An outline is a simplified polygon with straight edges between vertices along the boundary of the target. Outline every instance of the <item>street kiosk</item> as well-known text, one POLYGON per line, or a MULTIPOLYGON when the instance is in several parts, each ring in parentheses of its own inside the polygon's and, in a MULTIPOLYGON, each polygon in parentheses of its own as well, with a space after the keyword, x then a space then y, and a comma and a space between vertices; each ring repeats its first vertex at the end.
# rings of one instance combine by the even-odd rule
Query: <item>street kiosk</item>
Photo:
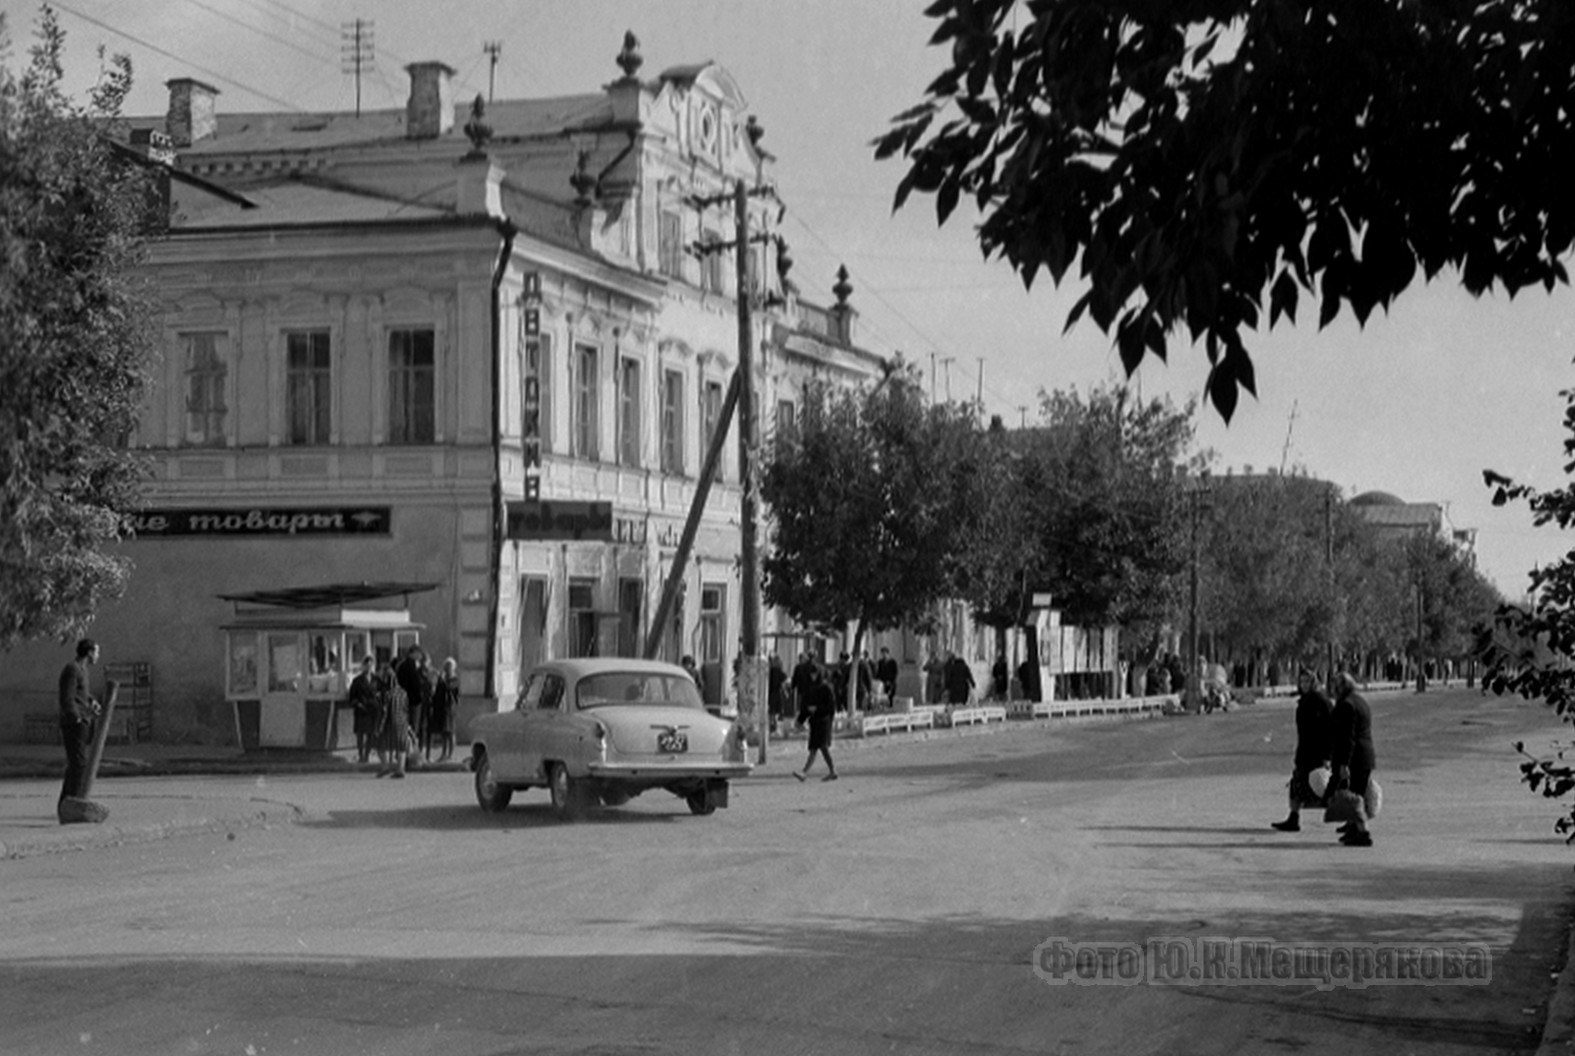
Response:
POLYGON ((434 589, 435 583, 362 583, 276 589, 220 597, 235 604, 234 621, 222 626, 226 639, 226 700, 232 707, 237 741, 245 751, 278 748, 332 750, 354 746, 353 724, 346 694, 363 658, 371 655, 378 666, 403 654, 409 645, 418 643, 422 625, 410 620, 408 595, 434 589))

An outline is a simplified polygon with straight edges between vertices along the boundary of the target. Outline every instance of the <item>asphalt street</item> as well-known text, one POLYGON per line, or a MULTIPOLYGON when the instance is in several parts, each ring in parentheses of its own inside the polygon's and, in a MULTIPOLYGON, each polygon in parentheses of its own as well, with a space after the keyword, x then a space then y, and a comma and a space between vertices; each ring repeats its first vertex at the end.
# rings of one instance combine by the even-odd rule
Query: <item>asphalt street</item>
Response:
MULTIPOLYGON (((113 820, 182 811, 189 824, 0 861, 0 1053, 236 1053, 1228 1053, 1451 1054, 1535 1051, 1569 1013, 1554 1001, 1575 899, 1575 855, 1551 829, 1559 808, 1520 787, 1512 741, 1544 744, 1562 732, 1545 708, 1456 690, 1372 697, 1385 804, 1371 848, 1344 848, 1314 819, 1298 834, 1275 833, 1293 739, 1289 702, 1262 703, 1226 714, 1132 721, 1042 723, 839 750, 840 782, 797 784, 785 753, 734 790, 732 808, 702 819, 662 792, 565 826, 551 818, 544 791, 523 792, 501 817, 478 810, 465 773, 423 773, 396 784, 353 773, 111 778, 98 788, 113 820), (1428 968, 1399 979, 1078 977, 1046 956, 1047 949, 1203 950, 1249 938, 1302 949, 1477 950, 1488 957, 1488 977, 1448 978, 1428 968)), ((18 840, 32 813, 53 811, 53 782, 0 782, 0 839, 18 840)))

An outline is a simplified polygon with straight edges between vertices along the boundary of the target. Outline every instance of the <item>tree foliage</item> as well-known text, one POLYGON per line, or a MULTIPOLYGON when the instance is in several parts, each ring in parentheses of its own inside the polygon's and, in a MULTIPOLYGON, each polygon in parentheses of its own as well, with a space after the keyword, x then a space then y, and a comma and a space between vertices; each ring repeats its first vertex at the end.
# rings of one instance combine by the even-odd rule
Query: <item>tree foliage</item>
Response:
MULTIPOLYGON (((1477 650, 1487 666, 1483 686, 1499 693, 1514 692, 1526 698, 1544 700, 1564 720, 1575 722, 1575 626, 1575 548, 1557 562, 1530 572, 1528 602, 1499 606, 1493 621, 1478 634, 1477 650)), ((1525 502, 1537 527, 1553 525, 1566 532, 1575 526, 1575 479, 1560 488, 1543 491, 1490 470, 1484 472, 1484 482, 1492 489, 1494 506, 1525 502)), ((1575 388, 1562 393, 1566 400, 1564 451, 1567 471, 1575 477, 1575 388)))
MULTIPOLYGON (((124 514, 136 506, 141 464, 127 448, 146 378, 144 365, 152 347, 148 305, 129 272, 139 262, 148 197, 143 171, 117 158, 103 133, 130 89, 131 65, 123 56, 110 60, 87 106, 74 105, 62 92, 64 35, 47 6, 40 16, 36 43, 20 73, 0 64, 0 428, 6 439, 0 447, 0 648, 31 638, 72 634, 83 628, 100 602, 120 594, 129 569, 126 560, 105 551, 123 533, 124 514)), ((6 50, 5 26, 0 22, 0 53, 6 50)))
POLYGON ((1256 393, 1255 371, 1243 333, 1296 316, 1303 297, 1316 302, 1320 327, 1348 307, 1361 323, 1423 276, 1453 267, 1472 293, 1567 282, 1563 258, 1575 240, 1575 206, 1563 175, 1575 169, 1575 123, 1569 119, 1570 71, 1575 65, 1575 6, 1564 0, 1079 0, 1023 5, 1013 0, 935 0, 926 12, 938 22, 931 43, 951 47, 950 65, 875 144, 877 157, 904 156, 909 166, 895 193, 898 209, 916 192, 933 195, 942 224, 965 197, 978 205, 982 251, 1007 259, 1028 286, 1044 270, 1059 284, 1076 262, 1089 287, 1070 312, 1068 327, 1085 314, 1113 338, 1129 373, 1149 354, 1164 359, 1174 333, 1202 342, 1210 362, 1209 399, 1228 421, 1242 389, 1256 393))
POLYGON ((1329 558, 1333 499, 1331 485, 1305 477, 1279 475, 1220 479, 1209 489, 1200 604, 1213 640, 1226 657, 1263 655, 1293 661, 1307 661, 1327 646, 1333 632, 1336 603, 1334 565, 1329 558))
POLYGON ((1059 391, 1041 395, 1040 425, 1022 434, 1020 475, 1014 495, 1026 505, 1039 545, 1028 575, 1037 590, 1049 591, 1067 623, 1093 627, 1120 624, 1130 628, 1161 621, 1174 609, 1177 574, 1186 566, 1188 550, 1183 532, 1185 476, 1180 472, 1193 438, 1194 407, 1176 408, 1166 400, 1136 401, 1126 386, 1098 387, 1087 394, 1059 391))
POLYGON ((761 494, 771 513, 770 544, 762 561, 764 599, 806 626, 835 630, 856 619, 862 630, 925 625, 936 602, 954 595, 963 540, 972 528, 972 515, 983 474, 978 431, 972 415, 955 405, 928 406, 912 369, 899 364, 882 384, 869 391, 816 386, 805 393, 796 435, 778 438, 761 469, 761 494))

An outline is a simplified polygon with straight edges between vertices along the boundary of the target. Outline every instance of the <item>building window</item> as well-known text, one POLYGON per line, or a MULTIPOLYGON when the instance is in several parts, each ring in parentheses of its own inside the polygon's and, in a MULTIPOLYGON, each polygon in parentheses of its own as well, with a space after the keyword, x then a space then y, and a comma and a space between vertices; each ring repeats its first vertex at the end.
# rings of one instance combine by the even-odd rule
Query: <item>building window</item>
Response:
POLYGON ((706 230, 702 237, 702 242, 707 248, 700 258, 701 276, 701 287, 705 292, 722 293, 724 288, 724 266, 726 262, 726 255, 718 246, 721 237, 714 231, 706 230))
POLYGON ((625 357, 620 360, 618 382, 619 414, 618 461, 626 466, 638 466, 640 462, 641 432, 641 407, 640 364, 637 359, 625 357))
POLYGON ((570 580, 568 605, 569 613, 570 657, 592 657, 597 655, 597 622, 594 607, 594 580, 570 580))
POLYGON ((287 440, 290 444, 308 445, 329 443, 331 436, 331 380, 330 335, 327 330, 288 333, 287 338, 287 392, 286 396, 287 440))
POLYGON ((684 454, 683 374, 677 370, 666 370, 663 377, 661 435, 661 468, 666 474, 682 475, 685 469, 684 454))
POLYGON ((790 443, 797 439, 796 406, 791 400, 779 400, 777 404, 775 429, 777 442, 790 443))
POLYGON ((429 444, 435 442, 435 382, 434 331, 430 329, 403 329, 389 332, 389 442, 399 444, 429 444))
POLYGON ((661 275, 682 280, 684 255, 682 215, 677 212, 662 211, 659 216, 658 248, 659 270, 661 275))
POLYGON ((225 431, 227 366, 226 359, 227 335, 222 333, 193 333, 181 335, 184 348, 186 408, 186 442, 200 445, 223 445, 226 441, 225 431))
POLYGON ((574 371, 574 398, 571 428, 575 456, 593 460, 599 458, 599 398, 598 351, 594 346, 582 345, 576 348, 574 371))
POLYGON ((722 383, 714 381, 706 381, 703 386, 702 399, 702 443, 707 451, 721 422, 721 412, 723 401, 722 383))

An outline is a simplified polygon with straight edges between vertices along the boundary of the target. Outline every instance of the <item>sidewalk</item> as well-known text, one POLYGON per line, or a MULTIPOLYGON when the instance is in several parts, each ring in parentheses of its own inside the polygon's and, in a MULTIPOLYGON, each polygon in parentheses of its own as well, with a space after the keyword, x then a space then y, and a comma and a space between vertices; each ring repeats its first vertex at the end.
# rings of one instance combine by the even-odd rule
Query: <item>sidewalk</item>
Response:
MULTIPOLYGON (((357 764, 352 753, 270 751, 247 753, 231 748, 138 744, 106 747, 93 795, 111 811, 105 823, 60 825, 55 812, 65 760, 59 746, 0 745, 0 861, 120 844, 146 842, 186 833, 233 832, 241 828, 292 823, 303 815, 302 807, 231 788, 222 789, 182 780, 192 776, 236 776, 282 774, 374 774, 377 764, 357 764), (167 779, 120 784, 119 777, 167 779)), ((459 759, 412 768, 416 772, 459 772, 464 766, 459 759)))

